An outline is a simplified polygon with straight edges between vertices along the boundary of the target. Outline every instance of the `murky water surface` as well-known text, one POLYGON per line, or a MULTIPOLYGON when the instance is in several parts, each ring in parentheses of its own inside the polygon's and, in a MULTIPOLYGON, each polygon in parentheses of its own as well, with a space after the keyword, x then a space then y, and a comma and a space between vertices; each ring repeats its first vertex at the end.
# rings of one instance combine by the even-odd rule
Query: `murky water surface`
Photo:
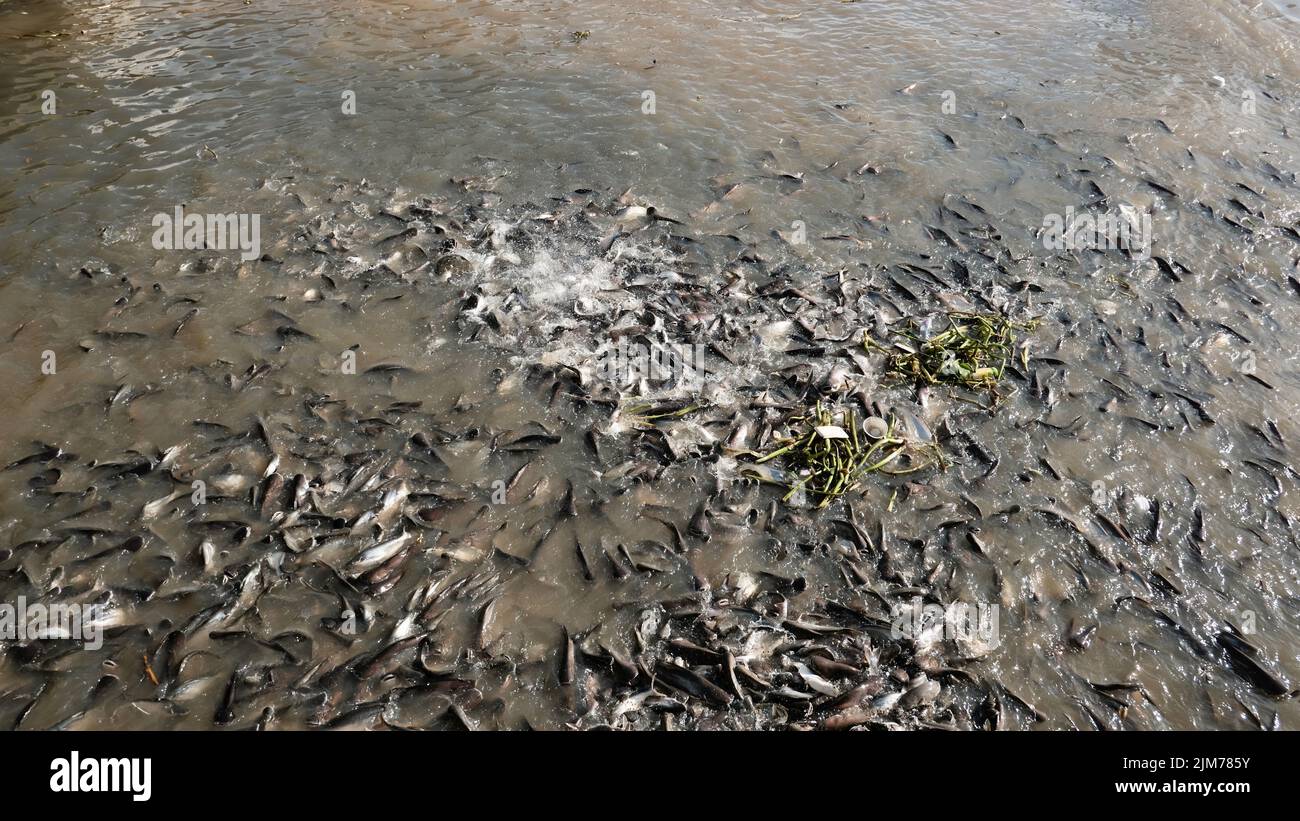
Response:
POLYGON ((1291 3, 1082 0, 851 3, 379 2, 43 3, 0 1, 0 466, 0 603, 77 605, 103 628, 102 643, 15 634, 0 640, 0 726, 21 728, 598 727, 1297 728, 1300 667, 1297 323, 1300 316, 1299 10, 1291 3), (939 443, 948 468, 871 477, 825 510, 781 502, 784 489, 747 478, 746 467, 817 400, 832 408, 917 418, 939 443), (961 304, 1039 322, 1006 371, 995 411, 984 394, 899 383, 861 339, 961 304), (618 343, 699 345, 711 376, 702 383, 605 378, 618 343), (158 248, 156 215, 258 214, 256 249, 158 248), (914 601, 996 608, 996 636, 896 636, 894 605, 914 601), (1110 215, 1135 229, 1123 247, 1047 247, 1043 226, 1066 214, 1110 215))

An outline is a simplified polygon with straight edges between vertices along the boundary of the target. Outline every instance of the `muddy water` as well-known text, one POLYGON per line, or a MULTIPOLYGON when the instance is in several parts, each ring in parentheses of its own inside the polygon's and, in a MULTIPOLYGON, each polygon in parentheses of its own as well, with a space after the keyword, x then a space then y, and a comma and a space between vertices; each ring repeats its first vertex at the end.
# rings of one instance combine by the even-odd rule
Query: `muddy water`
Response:
POLYGON ((70 641, 5 640, 0 672, 2 727, 313 727, 814 726, 839 712, 832 698, 859 686, 888 697, 928 675, 943 686, 933 699, 868 704, 859 726, 1230 728, 1297 727, 1295 702, 1275 695, 1300 679, 1295 405, 1300 194, 1297 188, 1297 10, 1286 3, 1166 2, 896 2, 810 4, 612 3, 1 3, 0 361, 4 425, 0 505, 0 600, 98 604, 108 624, 101 648, 70 641), (766 451, 787 414, 820 398, 841 407, 908 408, 937 433, 950 467, 871 481, 851 501, 820 512, 780 504, 781 489, 746 481, 733 443, 766 451), (890 380, 858 342, 957 298, 1040 321, 993 414, 942 388, 921 392, 890 380), (705 345, 711 380, 664 390, 600 379, 598 362, 622 337, 705 345), (998 606, 998 641, 925 645, 889 635, 890 605, 912 597, 998 606), (260 257, 244 261, 237 250, 155 248, 153 217, 180 207, 193 214, 260 214, 260 257), (1046 249, 1044 215, 1123 210, 1150 218, 1152 251, 1046 249), (678 660, 739 698, 723 709, 710 690, 651 674, 678 660), (360 552, 405 533, 409 543, 377 576, 357 563, 360 552), (638 422, 635 408, 667 398, 704 406, 683 416, 638 422), (677 222, 619 225, 624 205, 653 205, 677 222), (848 664, 825 682, 800 673, 819 656, 848 664), (753 678, 727 680, 724 647, 753 678), (438 268, 448 251, 469 265, 438 268))

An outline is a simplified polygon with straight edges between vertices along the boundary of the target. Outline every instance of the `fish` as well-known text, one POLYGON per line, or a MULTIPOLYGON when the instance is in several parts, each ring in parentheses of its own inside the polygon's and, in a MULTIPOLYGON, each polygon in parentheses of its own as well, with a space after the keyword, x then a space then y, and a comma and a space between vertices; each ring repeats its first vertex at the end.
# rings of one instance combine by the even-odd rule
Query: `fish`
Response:
POLYGON ((349 577, 355 578, 378 567, 391 559, 403 549, 413 537, 412 532, 403 532, 396 536, 378 543, 362 552, 348 564, 346 571, 349 577))
POLYGON ((655 676, 670 686, 691 696, 708 702, 717 707, 725 707, 733 701, 733 696, 722 688, 690 669, 660 661, 655 665, 655 676))
POLYGON ((1216 643, 1226 654, 1230 667, 1251 684, 1271 696, 1278 697, 1290 695, 1291 686, 1276 673, 1260 658, 1258 650, 1252 645, 1237 631, 1229 625, 1227 629, 1221 630, 1215 636, 1216 643))
POLYGON ((562 627, 562 634, 560 658, 559 681, 562 685, 568 685, 573 683, 575 679, 575 647, 574 642, 567 629, 562 627))

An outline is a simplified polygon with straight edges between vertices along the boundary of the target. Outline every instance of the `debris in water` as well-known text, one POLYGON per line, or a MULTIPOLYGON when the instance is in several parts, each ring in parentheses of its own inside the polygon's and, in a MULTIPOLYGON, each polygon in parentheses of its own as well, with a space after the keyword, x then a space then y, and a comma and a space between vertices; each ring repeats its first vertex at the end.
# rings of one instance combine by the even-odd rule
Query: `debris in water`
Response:
MULTIPOLYGON (((1016 346, 1016 331, 1033 330, 1038 320, 1016 322, 998 314, 954 311, 944 315, 949 327, 935 334, 931 326, 937 318, 931 317, 920 323, 910 319, 905 329, 892 331, 896 339, 889 345, 880 344, 864 333, 864 346, 869 352, 873 347, 883 350, 888 358, 887 368, 891 373, 913 381, 918 385, 949 384, 962 386, 972 390, 987 390, 993 395, 1016 346)), ((1022 360, 1027 360, 1027 349, 1021 348, 1022 360)))
MULTIPOLYGON (((944 466, 944 459, 937 445, 915 441, 896 434, 897 420, 887 425, 883 433, 867 445, 858 434, 859 424, 853 409, 837 413, 819 403, 811 410, 788 420, 798 432, 778 441, 779 447, 757 459, 755 466, 780 457, 787 467, 786 483, 789 490, 782 499, 787 502, 804 490, 819 497, 818 508, 823 509, 837 498, 856 489, 867 474, 879 472, 895 475, 912 473, 936 464, 944 466), (922 454, 929 458, 898 470, 902 457, 922 454)), ((772 474, 757 470, 751 466, 746 469, 747 475, 770 480, 772 474)))

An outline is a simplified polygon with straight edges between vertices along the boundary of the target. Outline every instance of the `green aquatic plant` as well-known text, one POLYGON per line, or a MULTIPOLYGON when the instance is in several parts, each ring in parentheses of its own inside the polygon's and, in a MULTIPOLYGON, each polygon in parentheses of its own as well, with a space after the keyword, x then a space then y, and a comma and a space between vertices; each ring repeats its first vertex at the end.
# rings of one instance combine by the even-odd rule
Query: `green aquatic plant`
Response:
POLYGON ((692 412, 702 409, 704 405, 699 403, 691 404, 685 404, 677 402, 655 404, 651 403, 635 405, 624 409, 620 414, 634 426, 645 427, 651 426, 656 420, 681 418, 692 412))
MULTIPOLYGON (((860 430, 861 423, 852 409, 837 413, 818 402, 813 408, 788 420, 794 433, 778 440, 775 448, 741 469, 745 475, 786 486, 788 491, 783 498, 784 503, 801 492, 809 493, 818 499, 817 507, 822 510, 837 498, 858 489, 865 477, 878 472, 893 475, 911 473, 936 464, 945 465, 941 451, 935 443, 918 441, 899 433, 896 420, 886 423, 882 430, 873 430, 879 437, 869 436, 860 430), (926 457, 924 461, 904 469, 894 468, 905 455, 926 457), (773 469, 765 463, 778 459, 783 469, 773 469)), ((872 416, 868 422, 881 422, 872 416)))
MULTIPOLYGON (((863 345, 869 351, 875 347, 886 354, 888 373, 921 385, 948 384, 993 393, 1014 353, 1017 332, 1032 330, 1037 324, 1037 320, 1018 322, 998 314, 955 311, 943 315, 949 327, 938 333, 928 333, 912 319, 904 328, 892 330, 893 340, 887 345, 874 341, 865 332, 863 345)), ((1022 363, 1027 367, 1027 349, 1021 348, 1022 363)))

